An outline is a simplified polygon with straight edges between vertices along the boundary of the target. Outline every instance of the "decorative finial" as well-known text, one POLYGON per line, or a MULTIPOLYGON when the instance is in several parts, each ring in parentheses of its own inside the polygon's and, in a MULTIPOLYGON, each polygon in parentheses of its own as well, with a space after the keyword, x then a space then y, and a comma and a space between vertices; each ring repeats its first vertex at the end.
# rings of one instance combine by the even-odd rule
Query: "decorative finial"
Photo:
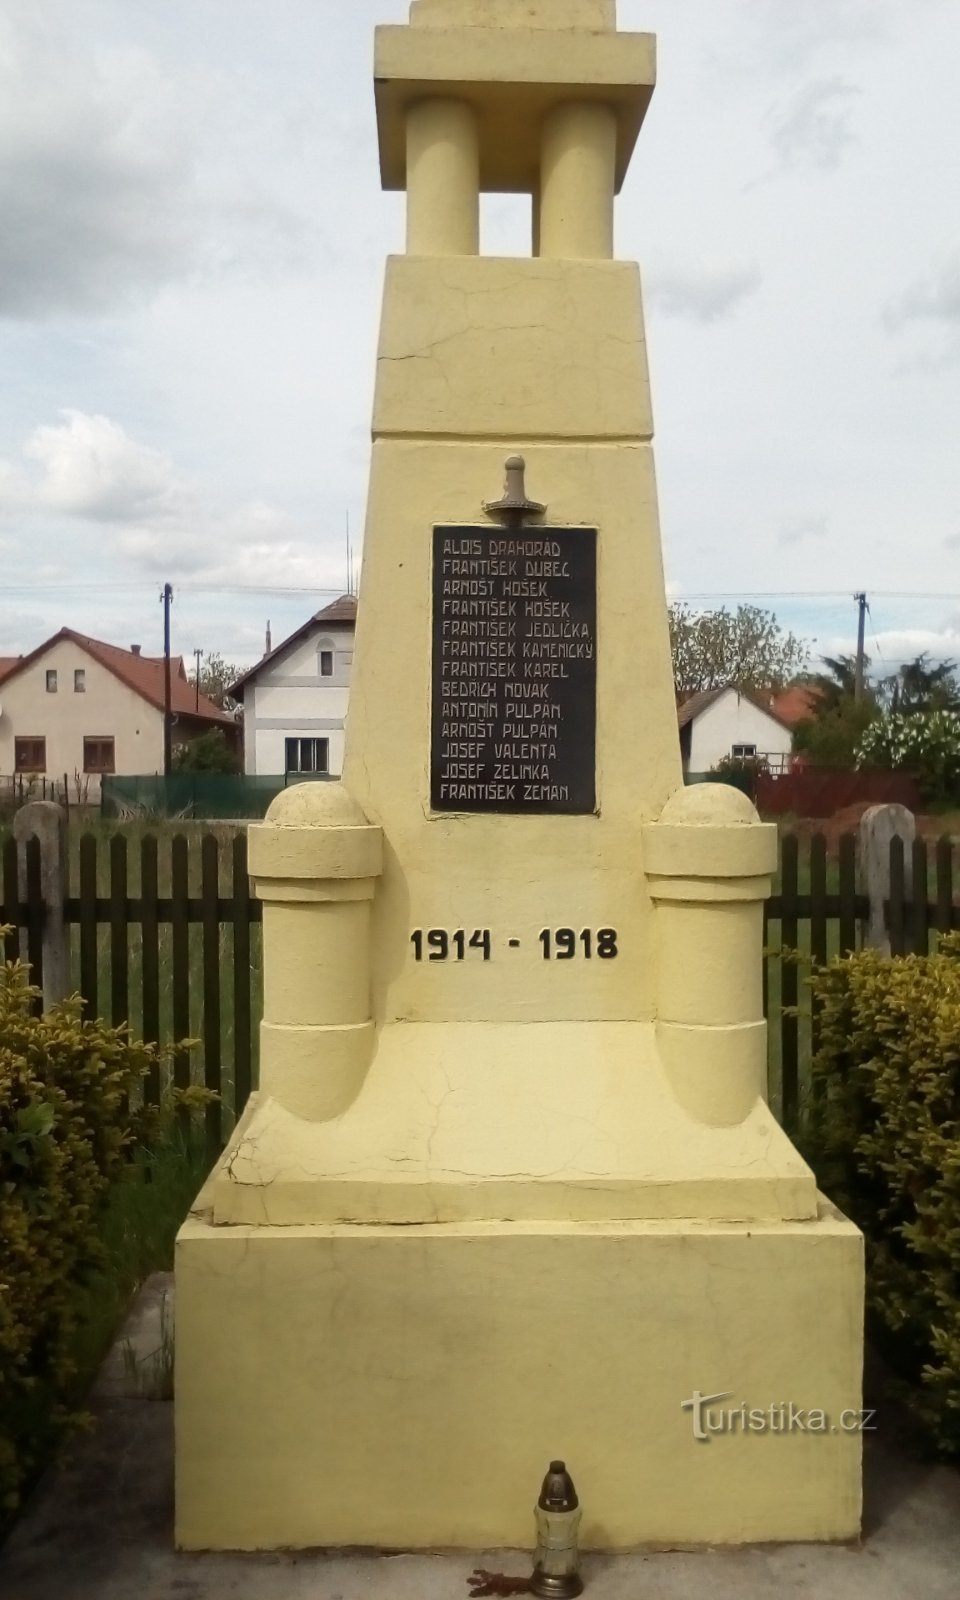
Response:
POLYGON ((498 516, 522 518, 524 514, 541 515, 546 512, 546 505, 528 499, 525 486, 525 476, 526 464, 523 457, 516 455, 506 459, 506 477, 503 497, 499 500, 491 502, 484 502, 484 511, 491 516, 498 516))

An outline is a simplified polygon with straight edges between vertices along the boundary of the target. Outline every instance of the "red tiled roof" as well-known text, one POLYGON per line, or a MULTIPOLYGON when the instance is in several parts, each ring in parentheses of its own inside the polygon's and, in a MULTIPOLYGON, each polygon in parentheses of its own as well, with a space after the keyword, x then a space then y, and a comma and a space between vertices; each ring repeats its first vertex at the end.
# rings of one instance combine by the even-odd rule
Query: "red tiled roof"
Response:
POLYGON ((19 663, 22 657, 0 657, 0 681, 7 677, 19 663))
POLYGON ((792 685, 773 698, 772 706, 775 713, 782 721, 792 728, 802 721, 810 719, 816 715, 820 694, 816 688, 800 685, 792 685))
POLYGON ((232 698, 242 700, 244 686, 267 664, 274 661, 292 646, 308 635, 317 623, 356 625, 358 602, 354 595, 343 595, 331 604, 318 612, 286 639, 238 678, 228 691, 232 698))
MULTIPOLYGON (((70 640, 111 672, 156 709, 163 711, 165 703, 164 662, 163 657, 149 657, 80 634, 69 628, 64 628, 27 655, 15 660, 9 672, 0 676, 10 677, 37 660, 59 641, 70 640)), ((198 707, 196 689, 188 682, 182 657, 172 657, 171 662, 171 709, 176 716, 189 716, 232 726, 236 720, 201 692, 198 707)))

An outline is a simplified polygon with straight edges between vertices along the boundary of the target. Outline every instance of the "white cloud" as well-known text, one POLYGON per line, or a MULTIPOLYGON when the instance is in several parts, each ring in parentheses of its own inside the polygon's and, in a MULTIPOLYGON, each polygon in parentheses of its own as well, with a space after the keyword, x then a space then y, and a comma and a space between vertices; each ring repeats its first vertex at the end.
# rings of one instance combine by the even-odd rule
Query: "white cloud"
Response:
MULTIPOLYGON (((721 72, 725 86, 733 84, 747 96, 772 83, 795 84, 814 73, 821 78, 852 57, 862 61, 888 42, 897 22, 896 0, 770 0, 693 0, 690 10, 699 34, 704 35, 706 11, 719 23, 714 40, 705 47, 712 70, 721 72)), ((658 0, 620 0, 620 4, 643 5, 644 11, 658 0)), ((645 26, 649 20, 638 13, 635 26, 645 26)), ((924 0, 914 0, 917 11, 924 0)), ((940 0, 925 0, 932 7, 940 0)))
MULTIPOLYGON (((27 462, 39 468, 39 476, 20 480, 19 503, 97 521, 111 522, 147 516, 160 517, 176 513, 185 495, 177 482, 171 462, 162 453, 131 440, 120 425, 101 415, 89 416, 73 410, 64 412, 62 424, 39 426, 27 440, 23 452, 27 462)), ((8 475, 17 496, 15 471, 10 469, 8 475)))
MULTIPOLYGON (((231 504, 180 473, 167 455, 131 438, 121 426, 109 418, 68 411, 60 424, 38 426, 25 442, 19 462, 0 462, 0 511, 15 515, 20 531, 54 513, 75 523, 96 525, 98 560, 153 581, 178 578, 211 585, 238 585, 263 588, 336 587, 343 564, 341 553, 320 547, 296 517, 260 499, 231 504)), ((44 572, 32 568, 32 577, 62 580, 63 569, 48 565, 44 572)))
POLYGON ((784 104, 771 111, 769 118, 772 127, 771 140, 781 168, 809 167, 823 172, 834 171, 839 167, 847 150, 858 142, 851 126, 853 108, 851 103, 860 93, 855 86, 837 76, 809 81, 800 87, 784 104))
POLYGON ((646 299, 651 310, 664 316, 705 324, 719 322, 733 314, 743 302, 758 291, 762 281, 758 269, 740 265, 713 265, 703 264, 696 267, 660 270, 652 269, 647 280, 646 299))
MULTIPOLYGON (((960 659, 960 618, 949 619, 939 628, 907 628, 883 630, 875 634, 868 632, 867 651, 871 659, 871 673, 876 679, 890 676, 906 663, 925 653, 935 661, 960 659)), ((823 654, 832 656, 853 654, 856 649, 856 636, 851 634, 835 636, 822 645, 823 654)))
POLYGON ((82 37, 69 52, 58 36, 56 8, 23 6, 0 19, 0 317, 33 319, 66 314, 117 314, 175 279, 227 270, 259 271, 308 253, 309 226, 261 186, 238 148, 246 136, 236 101, 240 90, 189 67, 174 76, 144 47, 97 45, 82 37), (226 171, 209 172, 209 150, 217 149, 226 171))
POLYGON ((887 326, 894 331, 918 321, 939 323, 960 328, 960 250, 931 273, 911 285, 886 309, 885 318, 887 326))
POLYGON ((825 538, 828 532, 828 521, 827 516, 799 515, 787 519, 783 522, 778 537, 778 542, 785 546, 801 544, 807 541, 825 538))
MULTIPOLYGON (((37 618, 21 609, 10 607, 0 607, 0 656, 14 656, 27 653, 37 643, 37 618)), ((3 690, 0 684, 0 706, 3 699, 3 690)))

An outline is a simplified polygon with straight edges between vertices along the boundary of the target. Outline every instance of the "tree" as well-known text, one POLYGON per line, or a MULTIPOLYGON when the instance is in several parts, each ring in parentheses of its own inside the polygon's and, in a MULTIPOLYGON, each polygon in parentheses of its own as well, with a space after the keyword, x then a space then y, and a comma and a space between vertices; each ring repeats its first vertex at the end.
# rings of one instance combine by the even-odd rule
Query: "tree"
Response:
POLYGON ((239 756, 220 727, 212 729, 175 749, 172 768, 176 772, 227 774, 238 774, 240 770, 239 756))
POLYGON ((699 612, 682 603, 671 606, 669 614, 671 647, 676 690, 683 698, 702 691, 729 686, 765 693, 779 691, 797 675, 809 655, 806 643, 781 627, 774 614, 751 605, 740 605, 734 613, 726 609, 699 612))
MULTIPOLYGON (((856 658, 852 656, 821 657, 822 671, 807 675, 804 681, 814 693, 822 716, 838 709, 847 701, 854 702, 857 676, 856 658)), ((874 694, 865 681, 870 664, 870 656, 864 656, 864 699, 874 701, 874 694)))
POLYGON ((857 664, 855 656, 844 656, 820 658, 821 671, 805 675, 804 681, 816 709, 794 728, 793 751, 816 765, 848 769, 855 766, 859 744, 867 728, 878 715, 877 693, 865 679, 871 658, 864 656, 864 690, 861 700, 856 699, 857 664))
POLYGON ((886 680, 884 687, 887 691, 890 712, 907 716, 960 709, 960 690, 956 680, 957 662, 948 659, 930 666, 928 652, 923 652, 913 660, 902 665, 897 674, 886 680))
POLYGON ((857 754, 865 732, 879 714, 874 698, 866 696, 858 703, 852 694, 838 696, 833 703, 819 709, 816 715, 797 724, 793 734, 793 750, 814 765, 848 769, 856 766, 857 754))
MULTIPOLYGON (((244 669, 228 662, 217 652, 212 652, 203 658, 199 678, 200 692, 205 695, 221 708, 234 713, 243 712, 238 702, 231 698, 227 691, 243 673, 244 669)), ((195 667, 190 674, 190 682, 195 685, 198 681, 195 667)))

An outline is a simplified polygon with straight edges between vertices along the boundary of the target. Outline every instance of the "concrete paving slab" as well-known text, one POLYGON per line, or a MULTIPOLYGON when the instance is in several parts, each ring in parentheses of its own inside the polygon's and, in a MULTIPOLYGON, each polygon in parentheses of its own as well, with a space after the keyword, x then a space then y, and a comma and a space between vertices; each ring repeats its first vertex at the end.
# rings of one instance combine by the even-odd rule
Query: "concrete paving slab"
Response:
POLYGON ((170 1400, 173 1393, 173 1327, 174 1277, 171 1272, 153 1274, 145 1281, 99 1372, 92 1391, 93 1400, 122 1399, 170 1400))
MULTIPOLYGON (((172 1548, 173 1406, 159 1401, 99 1399, 96 1432, 75 1441, 70 1460, 47 1475, 0 1555, 1 1600, 466 1600, 468 1575, 476 1565, 522 1577, 530 1571, 529 1551, 447 1556, 362 1556, 346 1554, 178 1555, 172 1548)), ((877 1436, 868 1447, 868 1515, 865 1541, 860 1549, 808 1546, 584 1558, 589 1600, 774 1600, 960 1600, 960 1472, 909 1460, 877 1436)))

